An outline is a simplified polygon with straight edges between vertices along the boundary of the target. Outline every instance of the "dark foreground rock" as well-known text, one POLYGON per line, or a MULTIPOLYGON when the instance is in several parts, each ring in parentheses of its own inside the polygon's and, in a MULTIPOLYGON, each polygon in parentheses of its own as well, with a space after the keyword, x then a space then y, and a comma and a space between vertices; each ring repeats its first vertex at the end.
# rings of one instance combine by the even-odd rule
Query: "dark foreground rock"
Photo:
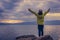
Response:
POLYGON ((16 36, 16 40, 53 40, 53 39, 50 35, 40 36, 42 37, 37 37, 34 35, 25 35, 17 37, 16 36))
POLYGON ((46 36, 39 37, 38 40, 53 40, 53 38, 49 35, 44 35, 46 36))
POLYGON ((25 35, 17 37, 16 36, 16 40, 35 40, 37 37, 33 35, 25 35))

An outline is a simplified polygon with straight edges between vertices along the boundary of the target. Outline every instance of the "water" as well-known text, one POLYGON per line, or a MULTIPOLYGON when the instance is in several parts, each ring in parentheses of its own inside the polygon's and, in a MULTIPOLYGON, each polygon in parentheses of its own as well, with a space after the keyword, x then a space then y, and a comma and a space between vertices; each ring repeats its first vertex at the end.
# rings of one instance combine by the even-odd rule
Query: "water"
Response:
POLYGON ((60 40, 60 25, 45 25, 44 32, 45 35, 47 35, 47 34, 52 36, 54 40, 60 40))
MULTIPOLYGON (((28 33, 28 35, 32 34, 38 36, 38 32, 37 25, 0 25, 0 40, 15 40, 16 37, 22 35, 27 35, 28 33)), ((59 40, 60 38, 60 25, 45 25, 44 30, 44 35, 48 35, 47 34, 52 36, 54 39, 55 40, 59 40)))

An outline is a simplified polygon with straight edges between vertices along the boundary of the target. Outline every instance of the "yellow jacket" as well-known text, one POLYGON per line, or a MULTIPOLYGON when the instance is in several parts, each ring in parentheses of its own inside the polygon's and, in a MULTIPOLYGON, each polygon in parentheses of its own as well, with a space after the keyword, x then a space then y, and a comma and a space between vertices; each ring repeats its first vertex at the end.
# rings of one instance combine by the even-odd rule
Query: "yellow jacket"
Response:
POLYGON ((49 8, 45 13, 42 14, 44 15, 38 15, 39 14, 35 12, 30 9, 27 9, 32 13, 36 15, 34 16, 37 16, 37 24, 42 25, 44 24, 44 16, 49 12, 49 8))

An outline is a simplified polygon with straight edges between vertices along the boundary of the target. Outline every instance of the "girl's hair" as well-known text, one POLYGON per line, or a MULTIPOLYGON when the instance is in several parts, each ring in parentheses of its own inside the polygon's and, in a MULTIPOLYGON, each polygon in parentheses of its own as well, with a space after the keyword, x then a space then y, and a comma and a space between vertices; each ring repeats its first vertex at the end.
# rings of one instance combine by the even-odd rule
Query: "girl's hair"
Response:
POLYGON ((43 13, 41 9, 38 11, 39 16, 40 15, 44 14, 43 13))

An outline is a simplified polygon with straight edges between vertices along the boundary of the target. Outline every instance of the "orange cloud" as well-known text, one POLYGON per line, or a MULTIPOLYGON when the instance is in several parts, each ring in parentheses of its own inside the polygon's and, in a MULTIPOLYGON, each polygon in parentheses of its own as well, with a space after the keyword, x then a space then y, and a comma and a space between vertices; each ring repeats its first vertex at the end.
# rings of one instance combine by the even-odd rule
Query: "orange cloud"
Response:
POLYGON ((60 20, 60 13, 49 13, 45 16, 45 20, 60 20))
POLYGON ((25 21, 22 20, 0 20, 1 23, 21 23, 25 21))
POLYGON ((53 16, 57 17, 55 16, 59 17, 58 16, 60 17, 60 13, 48 13, 47 16, 51 16, 49 17, 53 16))

